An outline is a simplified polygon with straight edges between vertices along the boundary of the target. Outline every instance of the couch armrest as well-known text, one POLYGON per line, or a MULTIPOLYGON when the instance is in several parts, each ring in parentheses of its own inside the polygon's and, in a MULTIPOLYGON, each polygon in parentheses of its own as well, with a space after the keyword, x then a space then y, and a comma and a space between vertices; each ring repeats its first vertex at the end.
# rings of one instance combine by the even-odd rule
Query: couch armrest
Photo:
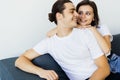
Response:
POLYGON ((14 66, 14 63, 17 58, 18 57, 15 57, 11 58, 0 60, 0 80, 46 80, 44 79, 43 79, 35 75, 28 73, 22 71, 14 66))
MULTIPOLYGON (((12 58, 11 58, 0 60, 0 80, 46 80, 44 79, 39 77, 39 76, 25 72, 17 68, 16 68, 14 64, 15 64, 15 60, 19 57, 14 57, 12 58)), ((59 78, 59 80, 69 80, 69 79, 65 73, 59 65, 53 58, 51 58, 53 57, 48 54, 44 54, 44 55, 39 56, 36 58, 32 60, 32 63, 36 65, 37 66, 44 68, 44 69, 53 70, 58 74, 59 78)))

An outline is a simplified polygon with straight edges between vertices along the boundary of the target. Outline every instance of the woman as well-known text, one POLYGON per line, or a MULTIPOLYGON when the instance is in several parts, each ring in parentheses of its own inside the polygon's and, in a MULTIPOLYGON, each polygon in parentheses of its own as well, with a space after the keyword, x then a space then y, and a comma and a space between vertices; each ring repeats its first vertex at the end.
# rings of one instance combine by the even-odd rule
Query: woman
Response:
MULTIPOLYGON (((86 29, 86 28, 90 29, 92 33, 93 33, 96 38, 98 43, 102 50, 106 55, 109 55, 110 54, 111 46, 112 36, 107 27, 103 25, 99 25, 99 17, 97 8, 96 4, 92 1, 88 0, 84 0, 79 3, 78 4, 76 7, 76 11, 77 11, 79 15, 78 16, 78 26, 76 28, 82 29, 86 29)), ((47 36, 51 37, 52 36, 55 34, 56 34, 56 28, 53 29, 47 33, 47 36)))

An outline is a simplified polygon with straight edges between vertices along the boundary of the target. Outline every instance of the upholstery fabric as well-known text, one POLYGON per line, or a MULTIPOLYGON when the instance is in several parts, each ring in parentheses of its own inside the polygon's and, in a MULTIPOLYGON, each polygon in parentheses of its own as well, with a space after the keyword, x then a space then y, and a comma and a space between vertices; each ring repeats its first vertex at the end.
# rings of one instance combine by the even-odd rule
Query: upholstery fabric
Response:
MULTIPOLYGON (((11 58, 0 60, 0 80, 46 80, 42 78, 41 78, 36 75, 24 72, 14 66, 15 60, 18 58, 16 57, 12 58, 11 58)), ((45 69, 55 70, 56 72, 59 76, 59 80, 69 80, 69 79, 66 75, 65 73, 57 63, 55 60, 54 62, 54 60, 49 54, 45 54, 45 55, 40 56, 36 58, 32 61, 35 65, 39 66, 45 69)))
POLYGON ((34 59, 32 62, 36 65, 45 69, 49 70, 53 70, 58 74, 59 78, 59 80, 69 80, 69 79, 65 73, 55 60, 48 54, 43 54, 45 55, 42 55, 34 59))
MULTIPOLYGON (((113 40, 111 44, 111 55, 112 57, 113 53, 119 56, 120 56, 120 34, 115 34, 117 35, 113 35, 113 40)), ((114 73, 110 72, 112 73, 104 80, 120 80, 120 73, 114 73)))
POLYGON ((15 58, 11 58, 0 60, 0 74, 1 80, 46 80, 41 78, 41 79, 38 77, 38 76, 24 72, 14 66, 14 63, 17 58, 18 57, 13 57, 15 58))
POLYGON ((117 35, 113 35, 113 40, 111 44, 112 45, 111 48, 111 50, 112 48, 111 53, 115 53, 115 54, 120 56, 120 34, 115 34, 117 35))

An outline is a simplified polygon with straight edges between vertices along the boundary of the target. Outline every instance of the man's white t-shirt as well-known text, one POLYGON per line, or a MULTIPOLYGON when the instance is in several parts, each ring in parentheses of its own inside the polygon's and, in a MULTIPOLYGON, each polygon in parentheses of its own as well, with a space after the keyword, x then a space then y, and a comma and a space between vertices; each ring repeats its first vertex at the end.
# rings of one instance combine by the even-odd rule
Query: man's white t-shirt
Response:
POLYGON ((40 54, 43 54, 48 53, 53 57, 66 73, 70 80, 84 80, 91 76, 95 71, 97 68, 97 67, 94 62, 94 59, 98 58, 104 54, 100 48, 94 36, 90 30, 88 29, 80 30, 82 29, 73 29, 73 31, 67 36, 62 38, 55 35, 53 37, 49 38, 47 38, 38 43, 33 49, 40 54))

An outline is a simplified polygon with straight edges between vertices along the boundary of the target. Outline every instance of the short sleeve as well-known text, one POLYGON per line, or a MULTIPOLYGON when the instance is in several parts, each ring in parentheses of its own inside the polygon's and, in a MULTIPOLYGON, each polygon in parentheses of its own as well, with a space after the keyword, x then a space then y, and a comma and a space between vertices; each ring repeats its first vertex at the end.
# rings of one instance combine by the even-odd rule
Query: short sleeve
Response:
POLYGON ((48 38, 41 40, 38 44, 33 47, 34 50, 40 54, 43 54, 48 53, 48 42, 49 44, 48 40, 49 42, 48 38))
POLYGON ((87 45, 91 55, 93 59, 95 59, 105 54, 103 52, 101 49, 98 44, 96 39, 92 32, 89 30, 88 31, 87 29, 86 34, 87 32, 86 39, 87 44, 85 45, 87 45))
POLYGON ((113 39, 113 38, 112 34, 111 34, 109 29, 108 29, 107 25, 99 25, 99 28, 96 29, 102 34, 100 35, 104 36, 109 35, 110 37, 110 41, 114 40, 113 39))

